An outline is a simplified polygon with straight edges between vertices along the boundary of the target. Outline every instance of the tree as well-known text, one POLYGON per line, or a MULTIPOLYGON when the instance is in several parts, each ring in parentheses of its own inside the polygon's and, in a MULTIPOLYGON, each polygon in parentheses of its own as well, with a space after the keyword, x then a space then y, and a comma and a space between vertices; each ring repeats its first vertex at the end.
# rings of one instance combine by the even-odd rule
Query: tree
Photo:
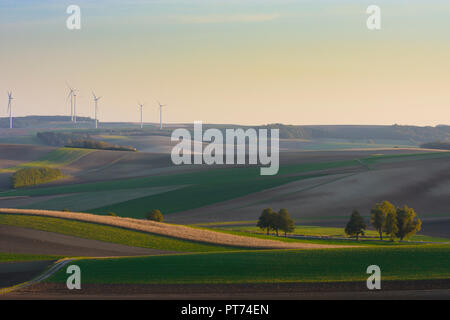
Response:
POLYGON ((147 214, 147 219, 150 220, 160 222, 164 221, 163 220, 163 215, 160 210, 156 209, 153 209, 152 211, 147 214))
MULTIPOLYGON (((284 231, 285 235, 286 236, 288 232, 293 232, 295 228, 295 224, 293 220, 290 217, 288 210, 283 208, 278 212, 277 217, 277 226, 280 230, 284 231)), ((278 236, 278 231, 277 234, 278 236)))
POLYGON ((396 235, 398 231, 397 220, 397 212, 395 211, 391 212, 389 212, 386 217, 385 222, 383 227, 383 231, 388 235, 389 235, 392 241, 394 240, 396 235))
POLYGON ((272 230, 275 224, 276 214, 272 209, 273 208, 267 208, 263 210, 261 215, 258 220, 257 227, 261 228, 262 230, 266 229, 268 235, 271 228, 272 230))
POLYGON ((397 208, 397 225, 398 229, 396 235, 398 237, 402 240, 409 237, 413 235, 417 232, 420 231, 422 222, 417 216, 416 212, 411 208, 405 205, 405 206, 401 208, 397 208))
POLYGON ((382 235, 383 230, 386 220, 386 218, 388 214, 396 211, 396 209, 394 205, 388 201, 383 201, 382 203, 376 204, 376 205, 371 211, 371 213, 370 222, 375 229, 376 229, 379 234, 380 238, 380 240, 383 240, 382 235))
POLYGON ((354 210, 351 216, 350 220, 347 224, 345 228, 345 233, 350 236, 356 236, 357 241, 359 241, 359 235, 364 235, 364 230, 366 229, 366 225, 363 218, 362 218, 357 210, 354 210))
POLYGON ((39 167, 32 167, 28 168, 24 168, 20 169, 11 176, 12 188, 19 188, 46 183, 55 180, 62 178, 63 176, 59 168, 39 167))

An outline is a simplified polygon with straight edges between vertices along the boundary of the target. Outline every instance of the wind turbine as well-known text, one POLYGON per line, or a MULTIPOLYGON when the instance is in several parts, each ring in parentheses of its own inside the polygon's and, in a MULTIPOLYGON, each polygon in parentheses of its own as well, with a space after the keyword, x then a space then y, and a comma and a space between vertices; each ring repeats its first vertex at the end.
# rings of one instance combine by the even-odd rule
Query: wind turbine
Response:
POLYGON ((98 126, 97 113, 98 104, 98 100, 102 99, 100 98, 102 97, 96 97, 95 93, 93 92, 92 92, 95 104, 95 127, 97 130, 98 126))
POLYGON ((73 111, 74 117, 73 122, 76 123, 77 123, 76 105, 76 96, 77 98, 76 90, 74 90, 73 95, 73 111))
POLYGON ((12 103, 11 103, 13 99, 12 94, 13 93, 9 91, 7 92, 8 94, 8 105, 7 112, 9 112, 10 124, 10 129, 14 128, 13 127, 12 120, 12 103))
POLYGON ((67 99, 71 98, 70 99, 71 113, 71 121, 74 122, 74 106, 73 102, 75 93, 76 90, 75 90, 72 88, 66 83, 66 84, 69 89, 69 93, 67 99))
POLYGON ((143 110, 144 104, 138 103, 138 104, 140 108, 140 114, 141 126, 141 130, 143 127, 143 110))
POLYGON ((163 128, 162 121, 162 107, 164 107, 168 105, 163 105, 158 101, 157 101, 159 105, 160 111, 160 130, 164 129, 163 128))

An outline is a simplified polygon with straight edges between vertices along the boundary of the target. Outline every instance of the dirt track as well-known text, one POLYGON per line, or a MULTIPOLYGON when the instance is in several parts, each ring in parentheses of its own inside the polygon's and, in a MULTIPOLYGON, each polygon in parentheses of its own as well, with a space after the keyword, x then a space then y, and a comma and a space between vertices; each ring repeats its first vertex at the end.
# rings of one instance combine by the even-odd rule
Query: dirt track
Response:
POLYGON ((285 242, 255 238, 227 234, 206 230, 187 227, 179 225, 174 225, 145 220, 107 216, 103 216, 91 214, 55 211, 35 210, 9 209, 0 209, 0 213, 33 215, 44 216, 84 221, 119 227, 172 237, 187 240, 230 246, 258 248, 273 249, 300 249, 335 248, 348 248, 349 246, 300 243, 285 242))
POLYGON ((144 248, 134 247, 94 240, 80 238, 64 235, 49 232, 4 225, 0 225, 0 252, 22 254, 53 255, 68 257, 82 256, 87 257, 131 256, 163 254, 172 252, 144 248))

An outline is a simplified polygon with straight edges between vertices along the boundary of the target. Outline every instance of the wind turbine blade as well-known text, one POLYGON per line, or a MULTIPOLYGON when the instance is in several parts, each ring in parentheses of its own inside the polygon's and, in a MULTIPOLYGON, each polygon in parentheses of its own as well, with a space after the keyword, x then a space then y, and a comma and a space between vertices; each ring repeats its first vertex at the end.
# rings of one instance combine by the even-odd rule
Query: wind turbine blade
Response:
POLYGON ((76 90, 73 88, 66 82, 66 84, 68 88, 70 91, 70 93, 74 93, 76 90))

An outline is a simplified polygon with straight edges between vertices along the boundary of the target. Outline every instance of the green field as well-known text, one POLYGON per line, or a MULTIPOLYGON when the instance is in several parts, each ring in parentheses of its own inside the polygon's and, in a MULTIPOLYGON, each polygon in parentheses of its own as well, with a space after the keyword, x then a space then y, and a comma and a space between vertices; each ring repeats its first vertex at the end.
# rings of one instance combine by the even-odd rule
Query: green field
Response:
POLYGON ((387 149, 396 148, 405 148, 418 147, 417 143, 414 143, 408 140, 401 140, 379 139, 314 139, 312 140, 306 140, 298 146, 299 150, 321 151, 322 150, 338 150, 361 149, 378 149, 383 148, 387 149))
MULTIPOLYGON (((9 214, 0 214, 0 224, 9 225, 68 235, 83 238, 115 243, 132 246, 179 252, 205 252, 224 251, 241 250, 247 248, 239 248, 201 243, 177 239, 114 227, 70 220, 46 217, 9 214)), ((407 245, 409 244, 386 241, 366 241, 323 239, 300 239, 286 238, 282 236, 267 235, 253 227, 238 227, 237 229, 221 228, 210 228, 209 230, 237 235, 288 242, 326 244, 332 244, 358 246, 392 246, 407 245)), ((321 232, 330 234, 338 228, 306 227, 297 226, 297 230, 311 230, 313 234, 317 234, 321 232)), ((438 239, 429 237, 428 241, 449 240, 447 239, 438 239)))
POLYGON ((35 161, 31 162, 24 163, 17 166, 0 170, 0 172, 14 172, 18 170, 23 168, 38 167, 44 167, 57 168, 62 167, 68 165, 73 162, 94 151, 94 150, 81 149, 71 148, 60 148, 50 152, 43 157, 35 161))
POLYGON ((131 246, 178 252, 201 252, 224 251, 238 250, 239 248, 209 244, 172 238, 114 227, 77 221, 46 217, 19 215, 0 214, 0 224, 8 225, 56 233, 88 239, 103 241, 131 246))
POLYGON ((30 205, 20 206, 16 207, 26 209, 32 207, 33 209, 52 210, 60 211, 68 209, 66 210, 77 212, 84 212, 99 207, 123 202, 134 199, 166 192, 176 189, 178 186, 170 186, 166 187, 162 187, 144 188, 119 190, 88 192, 84 192, 60 196, 47 200, 40 201, 38 200, 30 205))
MULTIPOLYGON (((375 264, 380 266, 383 280, 445 279, 450 278, 450 246, 440 245, 425 245, 421 246, 384 247, 337 249, 305 250, 277 250, 222 253, 193 254, 97 260, 83 260, 77 261, 77 265, 83 270, 83 283, 98 283, 102 284, 115 283, 123 283, 138 284, 142 283, 165 284, 185 284, 202 283, 206 284, 221 283, 270 283, 293 282, 358 281, 363 281, 367 280, 366 267, 375 264)), ((65 270, 61 270, 47 281, 52 282, 65 282, 67 278, 65 270)))
POLYGON ((18 136, 12 136, 0 137, 0 144, 15 144, 34 145, 43 145, 43 143, 37 138, 35 134, 30 134, 32 135, 18 136))
POLYGON ((430 152, 426 153, 406 154, 402 154, 386 155, 382 154, 378 155, 373 155, 373 156, 360 159, 361 162, 367 165, 372 165, 372 164, 392 162, 398 161, 413 160, 420 160, 440 158, 450 157, 450 152, 442 151, 444 152, 430 152))
MULTIPOLYGON (((147 212, 153 209, 159 209, 165 214, 189 210, 240 197, 292 182, 324 175, 319 171, 329 169, 367 166, 388 161, 428 159, 443 157, 449 157, 450 153, 435 152, 434 153, 395 155, 380 155, 354 160, 314 163, 281 166, 278 176, 260 176, 258 167, 226 168, 214 169, 189 173, 170 174, 147 177, 58 186, 27 189, 0 193, 0 197, 15 196, 33 196, 70 194, 68 198, 58 198, 52 199, 47 203, 36 203, 36 208, 44 208, 48 206, 52 208, 63 208, 66 203, 74 203, 78 198, 77 194, 83 194, 90 193, 90 199, 101 198, 102 194, 95 192, 100 192, 119 191, 125 193, 136 194, 138 189, 157 187, 180 186, 184 187, 166 192, 136 197, 110 203, 101 202, 89 206, 88 212, 99 214, 105 214, 112 212, 124 217, 143 218, 147 212)), ((51 159, 58 159, 59 163, 63 163, 66 157, 53 155, 51 159)), ((61 152, 66 153, 67 149, 57 149, 61 152)), ((32 204, 27 208, 34 208, 32 204)))
POLYGON ((0 263, 13 262, 37 261, 48 260, 57 260, 61 258, 60 256, 46 255, 37 255, 25 254, 5 253, 1 253, 0 251, 0 263))
POLYGON ((280 168, 280 174, 276 176, 259 176, 259 168, 253 167, 216 169, 192 173, 172 174, 142 178, 138 178, 50 187, 19 190, 1 193, 0 197, 15 196, 35 196, 90 192, 121 190, 125 192, 130 189, 184 185, 184 188, 163 193, 134 199, 111 205, 103 206, 88 211, 97 214, 105 214, 111 211, 121 216, 139 218, 143 218, 148 211, 155 208, 162 210, 166 214, 187 210, 243 196, 277 186, 302 179, 316 177, 321 174, 301 175, 309 172, 341 167, 356 166, 360 165, 356 160, 347 161, 316 163, 284 166, 280 168))
MULTIPOLYGON (((373 241, 379 239, 379 234, 374 230, 366 230, 365 236, 361 237, 359 242, 355 240, 334 240, 330 238, 345 238, 349 237, 345 233, 344 228, 296 225, 295 230, 290 234, 294 235, 318 237, 324 237, 324 239, 311 240, 309 239, 303 241, 313 241, 313 243, 321 243, 346 244, 344 243, 352 244, 363 242, 364 245, 386 245, 399 244, 389 240, 388 236, 384 235, 383 236, 384 241, 373 241)), ((270 232, 270 235, 266 235, 266 232, 255 226, 221 226, 223 227, 210 228, 208 229, 220 232, 224 232, 232 234, 250 236, 261 238, 275 239, 282 241, 291 241, 295 239, 286 239, 281 231, 280 233, 280 237, 276 237, 273 231, 270 232)), ((444 238, 432 237, 420 234, 404 240, 431 242, 450 242, 450 239, 444 238)))

